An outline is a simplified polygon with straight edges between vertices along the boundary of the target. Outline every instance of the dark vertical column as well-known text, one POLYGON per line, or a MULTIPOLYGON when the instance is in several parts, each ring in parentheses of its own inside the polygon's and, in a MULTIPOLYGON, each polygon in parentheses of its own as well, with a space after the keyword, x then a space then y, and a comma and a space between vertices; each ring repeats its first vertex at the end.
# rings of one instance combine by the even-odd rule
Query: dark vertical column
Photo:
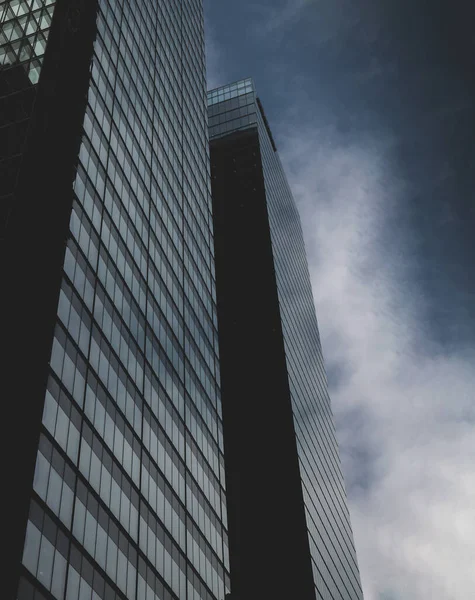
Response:
POLYGON ((270 598, 297 598, 301 600, 315 600, 315 595, 304 509, 275 275, 259 144, 256 130, 232 134, 210 142, 219 334, 230 553, 232 599, 243 600, 270 598))
POLYGON ((47 376, 73 195, 73 183, 87 98, 91 62, 96 28, 97 0, 57 0, 45 58, 25 141, 22 159, 1 247, 2 277, 1 338, 2 374, 3 424, 5 435, 4 463, 7 467, 3 489, 5 505, 3 515, 8 524, 8 532, 4 544, 4 571, 3 598, 15 598, 42 414, 47 376))
POLYGON ((4 238, 5 229, 8 223, 11 210, 14 204, 14 193, 21 163, 23 150, 36 94, 35 87, 31 83, 25 70, 20 64, 9 68, 0 65, 0 241, 4 238))

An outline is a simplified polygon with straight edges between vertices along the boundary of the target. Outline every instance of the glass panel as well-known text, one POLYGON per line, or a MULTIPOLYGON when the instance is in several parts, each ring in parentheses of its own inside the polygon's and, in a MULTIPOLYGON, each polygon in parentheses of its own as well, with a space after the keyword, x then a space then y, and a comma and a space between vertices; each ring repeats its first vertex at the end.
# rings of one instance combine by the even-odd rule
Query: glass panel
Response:
POLYGON ((48 589, 50 588, 53 568, 54 556, 54 547, 45 536, 42 536, 39 557, 37 575, 38 580, 48 589))
POLYGON ((22 562, 31 573, 36 575, 39 552, 40 552, 41 532, 28 520, 25 543, 22 562))

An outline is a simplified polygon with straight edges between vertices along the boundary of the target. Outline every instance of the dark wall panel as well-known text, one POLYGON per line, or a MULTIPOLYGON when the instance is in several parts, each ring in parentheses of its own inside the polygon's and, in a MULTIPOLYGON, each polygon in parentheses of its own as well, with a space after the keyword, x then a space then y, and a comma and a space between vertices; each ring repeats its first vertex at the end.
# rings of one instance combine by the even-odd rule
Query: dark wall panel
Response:
POLYGON ((314 600, 315 596, 304 510, 275 276, 258 136, 256 130, 249 130, 211 141, 211 169, 214 218, 217 294, 228 509, 232 598, 236 600, 258 598, 294 598, 314 600))

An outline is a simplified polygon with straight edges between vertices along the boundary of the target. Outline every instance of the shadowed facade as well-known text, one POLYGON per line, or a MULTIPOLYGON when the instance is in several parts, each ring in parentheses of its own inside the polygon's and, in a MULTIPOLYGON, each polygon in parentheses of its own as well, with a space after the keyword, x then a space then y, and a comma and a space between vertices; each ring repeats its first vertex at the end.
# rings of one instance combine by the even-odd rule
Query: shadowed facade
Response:
POLYGON ((264 597, 335 600, 362 600, 362 594, 345 493, 299 216, 281 165, 267 120, 251 80, 245 80, 208 92, 208 103, 219 330, 229 528, 232 600, 264 597))

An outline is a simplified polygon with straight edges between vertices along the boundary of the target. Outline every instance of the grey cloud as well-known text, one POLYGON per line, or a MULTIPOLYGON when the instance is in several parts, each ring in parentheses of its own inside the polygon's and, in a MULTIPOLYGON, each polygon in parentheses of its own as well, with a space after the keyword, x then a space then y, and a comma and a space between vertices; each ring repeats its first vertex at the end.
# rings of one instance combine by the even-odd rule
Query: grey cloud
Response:
POLYGON ((216 43, 213 30, 210 23, 205 20, 206 42, 205 46, 206 58, 206 68, 207 88, 210 90, 225 84, 228 83, 223 68, 221 54, 224 50, 216 43))
POLYGON ((412 259, 401 248, 397 256, 391 256, 391 220, 397 212, 400 183, 394 179, 386 160, 387 143, 376 141, 372 144, 343 146, 330 130, 280 130, 278 134, 282 156, 301 212, 323 348, 327 363, 344 374, 330 390, 349 493, 354 531, 366 600, 397 598, 408 600, 464 600, 472 595, 475 584, 475 519, 473 507, 475 503, 475 352, 459 349, 449 352, 432 341, 418 323, 431 298, 415 299, 408 293, 406 268, 412 259))
MULTIPOLYGON (((268 0, 252 5, 254 18, 250 27, 255 37, 261 39, 266 38, 273 44, 280 42, 284 37, 295 32, 296 28, 304 24, 312 39, 312 45, 320 49, 324 47, 326 51, 336 56, 344 54, 348 49, 348 44, 356 44, 362 47, 370 47, 375 43, 379 41, 383 33, 381 26, 379 1, 375 4, 374 0, 363 0, 357 3, 352 0, 280 0, 276 2, 272 0, 268 0)), ((375 63, 374 56, 368 69, 373 77, 380 71, 381 63, 375 63)), ((364 78, 365 73, 361 72, 360 76, 364 78)))
POLYGON ((258 24, 255 25, 254 32, 260 35, 275 34, 295 22, 299 20, 305 7, 308 3, 307 0, 288 0, 285 2, 262 3, 254 5, 254 12, 261 17, 258 24))

